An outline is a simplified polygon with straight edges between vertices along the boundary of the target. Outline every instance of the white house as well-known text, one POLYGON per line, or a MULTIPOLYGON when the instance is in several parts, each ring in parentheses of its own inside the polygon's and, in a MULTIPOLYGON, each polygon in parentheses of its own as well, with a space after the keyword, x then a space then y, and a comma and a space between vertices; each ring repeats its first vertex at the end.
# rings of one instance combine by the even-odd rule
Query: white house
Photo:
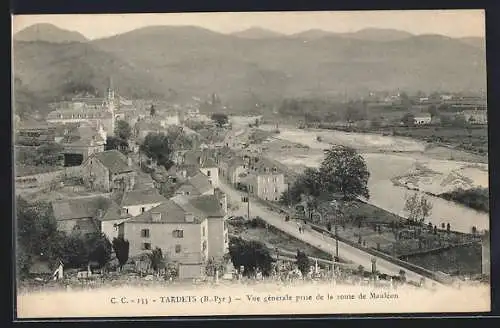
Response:
POLYGON ((159 205, 168 199, 159 194, 158 190, 154 188, 149 189, 141 190, 133 190, 126 192, 123 197, 121 202, 121 206, 125 211, 128 214, 132 216, 136 216, 149 210, 159 205))

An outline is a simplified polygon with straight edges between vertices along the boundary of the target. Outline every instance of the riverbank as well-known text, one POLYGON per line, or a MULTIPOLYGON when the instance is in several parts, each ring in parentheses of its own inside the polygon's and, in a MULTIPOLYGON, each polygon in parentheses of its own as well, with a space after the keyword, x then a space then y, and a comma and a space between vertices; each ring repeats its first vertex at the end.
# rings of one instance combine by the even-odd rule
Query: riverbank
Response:
MULTIPOLYGON (((401 217, 406 217, 407 213, 403 210, 406 197, 413 192, 405 187, 394 185, 392 179, 406 175, 420 163, 443 175, 449 175, 452 171, 460 170, 463 175, 477 181, 476 169, 470 171, 471 162, 441 159, 436 159, 426 154, 427 145, 423 142, 405 138, 367 134, 346 133, 332 130, 307 130, 290 127, 280 126, 280 132, 265 144, 266 150, 262 154, 282 163, 299 173, 306 167, 318 167, 324 157, 324 150, 330 148, 330 143, 324 140, 330 140, 357 149, 365 159, 370 173, 368 184, 370 195, 369 203, 401 217), (284 147, 282 143, 307 145, 307 147, 284 147), (318 132, 324 137, 320 142, 317 138, 318 132)), ((479 230, 489 229, 489 218, 487 214, 439 197, 430 196, 433 206, 433 210, 429 219, 433 225, 441 226, 443 222, 450 222, 453 230, 468 233, 474 225, 479 230)), ((487 165, 481 163, 483 172, 480 183, 488 182, 487 165)), ((273 126, 261 126, 267 130, 273 126)))

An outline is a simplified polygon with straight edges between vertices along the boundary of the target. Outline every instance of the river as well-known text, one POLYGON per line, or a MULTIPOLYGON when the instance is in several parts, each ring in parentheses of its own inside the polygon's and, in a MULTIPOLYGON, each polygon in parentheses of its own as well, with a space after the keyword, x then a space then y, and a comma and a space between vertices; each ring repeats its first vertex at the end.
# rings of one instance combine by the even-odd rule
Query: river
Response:
MULTIPOLYGON (((333 143, 348 145, 358 150, 365 159, 370 173, 370 178, 368 184, 370 195, 370 203, 405 218, 406 214, 403 210, 406 196, 414 192, 402 187, 397 186, 392 183, 391 178, 405 174, 414 167, 416 163, 424 163, 431 167, 439 167, 451 170, 472 164, 450 160, 438 160, 425 155, 425 143, 413 139, 358 133, 348 133, 340 131, 326 130, 305 130, 294 128, 280 127, 280 134, 276 134, 276 138, 309 146, 310 150, 307 155, 294 155, 292 151, 273 155, 276 160, 293 167, 307 166, 312 167, 318 167, 324 156, 323 150, 333 143), (319 134, 322 138, 321 142, 315 140, 319 134)), ((442 223, 450 223, 452 230, 470 233, 472 226, 476 226, 478 230, 489 229, 489 215, 449 201, 438 197, 428 196, 434 205, 429 221, 438 226, 442 223)), ((477 185, 484 184, 485 176, 483 167, 483 174, 477 174, 471 179, 478 179, 477 185)), ((272 127, 263 126, 262 129, 272 129, 272 127)))

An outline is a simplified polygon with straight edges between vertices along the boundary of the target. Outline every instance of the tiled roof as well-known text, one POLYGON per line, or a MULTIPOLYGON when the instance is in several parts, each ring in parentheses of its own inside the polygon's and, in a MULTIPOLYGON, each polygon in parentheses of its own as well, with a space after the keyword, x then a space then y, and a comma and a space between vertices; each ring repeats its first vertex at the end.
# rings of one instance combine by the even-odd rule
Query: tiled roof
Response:
POLYGON ((136 205, 151 204, 158 203, 168 200, 160 194, 156 188, 152 188, 144 190, 134 190, 126 192, 123 197, 121 205, 124 206, 131 206, 136 205))
POLYGON ((210 183, 208 177, 201 173, 198 173, 198 174, 194 176, 189 178, 187 182, 188 183, 190 184, 195 188, 202 194, 207 192, 214 188, 213 187, 210 183))
POLYGON ((94 157, 101 162, 104 166, 108 168, 112 174, 116 173, 120 173, 133 171, 133 168, 129 167, 127 159, 123 154, 116 150, 111 150, 93 154, 94 157))
POLYGON ((209 216, 207 212, 205 212, 203 208, 198 208, 201 206, 195 206, 192 201, 193 197, 180 195, 172 198, 170 199, 183 209, 186 213, 190 213, 196 217, 202 219, 200 218, 205 218, 209 216))
POLYGON ((113 201, 102 218, 98 218, 102 221, 111 221, 130 218, 132 217, 130 214, 126 213, 123 216, 122 210, 120 206, 114 202, 113 201))
POLYGON ((184 183, 186 184, 182 184, 176 191, 176 193, 179 193, 189 195, 195 195, 197 196, 202 194, 195 188, 195 187, 188 183, 184 183))
POLYGON ((128 220, 127 223, 155 223, 152 217, 153 213, 161 213, 161 220, 157 223, 186 223, 185 217, 186 211, 180 206, 172 200, 167 200, 167 201, 154 208, 128 220))
POLYGON ((196 208, 204 213, 209 217, 223 217, 224 215, 218 199, 215 195, 201 195, 203 196, 194 197, 189 199, 189 203, 196 208))
MULTIPOLYGON (((55 218, 59 221, 64 220, 84 218, 90 218, 95 217, 98 211, 99 203, 98 198, 105 198, 99 196, 95 197, 91 197, 70 199, 60 200, 52 202, 52 206, 55 218)), ((108 207, 110 204, 108 202, 108 207)))

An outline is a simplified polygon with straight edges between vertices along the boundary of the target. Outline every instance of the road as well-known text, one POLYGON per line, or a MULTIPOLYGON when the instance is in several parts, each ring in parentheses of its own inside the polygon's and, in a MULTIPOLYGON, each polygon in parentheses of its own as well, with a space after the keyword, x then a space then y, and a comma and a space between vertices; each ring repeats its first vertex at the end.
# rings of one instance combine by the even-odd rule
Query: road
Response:
MULTIPOLYGON (((331 255, 335 255, 335 239, 310 229, 306 229, 300 234, 296 222, 292 221, 286 222, 283 217, 260 203, 250 201, 250 217, 258 216, 271 225, 288 234, 321 250, 331 255)), ((398 275, 401 269, 405 271, 407 280, 418 282, 423 278, 430 280, 428 278, 385 260, 367 253, 359 249, 339 241, 338 243, 339 251, 339 257, 353 262, 369 270, 372 265, 372 259, 376 258, 376 266, 378 271, 390 275, 398 275)), ((219 188, 226 193, 229 203, 238 205, 238 209, 231 214, 241 216, 247 217, 247 204, 241 202, 242 196, 247 194, 234 189, 224 181, 219 180, 219 188)), ((441 285, 437 280, 435 285, 441 285)))

